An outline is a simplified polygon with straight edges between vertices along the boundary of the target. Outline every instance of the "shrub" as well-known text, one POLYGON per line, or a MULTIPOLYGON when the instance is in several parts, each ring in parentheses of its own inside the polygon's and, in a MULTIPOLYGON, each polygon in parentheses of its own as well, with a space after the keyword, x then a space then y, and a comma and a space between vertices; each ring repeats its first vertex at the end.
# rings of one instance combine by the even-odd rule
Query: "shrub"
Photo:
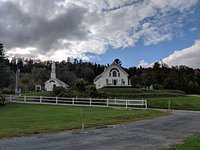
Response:
POLYGON ((6 96, 0 93, 0 105, 6 105, 8 102, 8 100, 6 96))
POLYGON ((75 89, 82 93, 84 93, 86 91, 86 87, 88 84, 88 83, 85 79, 81 78, 79 79, 77 79, 74 85, 75 89))
POLYGON ((86 92, 88 93, 89 97, 96 98, 98 96, 98 92, 94 85, 90 85, 86 87, 87 91, 86 92))
POLYGON ((55 87, 53 91, 51 92, 49 92, 50 97, 51 96, 64 97, 84 97, 84 94, 79 92, 79 91, 74 90, 76 89, 68 88, 66 89, 62 87, 55 87))
POLYGON ((7 88, 3 88, 2 90, 2 94, 14 94, 14 90, 7 88))

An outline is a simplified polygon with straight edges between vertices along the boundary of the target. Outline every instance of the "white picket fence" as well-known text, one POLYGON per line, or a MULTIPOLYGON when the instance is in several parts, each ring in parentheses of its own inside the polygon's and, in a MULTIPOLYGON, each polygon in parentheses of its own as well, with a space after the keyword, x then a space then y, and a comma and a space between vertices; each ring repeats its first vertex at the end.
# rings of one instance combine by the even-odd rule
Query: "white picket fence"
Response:
POLYGON ((103 107, 119 107, 129 109, 127 108, 138 109, 147 109, 147 100, 135 100, 117 99, 106 99, 88 98, 75 98, 55 97, 37 96, 20 96, 10 95, 9 99, 10 99, 11 102, 20 103, 26 103, 43 104, 62 105, 67 105, 80 106, 84 106, 103 107))

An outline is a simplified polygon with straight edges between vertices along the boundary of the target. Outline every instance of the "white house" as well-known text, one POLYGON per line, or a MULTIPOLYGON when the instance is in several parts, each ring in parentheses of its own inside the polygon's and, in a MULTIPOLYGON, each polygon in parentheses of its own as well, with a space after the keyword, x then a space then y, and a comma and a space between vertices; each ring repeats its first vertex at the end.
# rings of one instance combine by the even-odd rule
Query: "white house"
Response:
POLYGON ((108 86, 111 87, 109 86, 118 87, 126 87, 131 86, 130 79, 129 81, 128 75, 129 77, 128 73, 125 72, 121 66, 114 62, 107 68, 105 68, 104 72, 99 75, 94 79, 94 83, 97 89, 108 86))
POLYGON ((44 83, 45 85, 45 90, 48 91, 53 91, 54 87, 62 87, 66 88, 70 86, 68 85, 62 81, 56 78, 56 67, 54 61, 51 66, 51 76, 49 80, 48 80, 44 83))

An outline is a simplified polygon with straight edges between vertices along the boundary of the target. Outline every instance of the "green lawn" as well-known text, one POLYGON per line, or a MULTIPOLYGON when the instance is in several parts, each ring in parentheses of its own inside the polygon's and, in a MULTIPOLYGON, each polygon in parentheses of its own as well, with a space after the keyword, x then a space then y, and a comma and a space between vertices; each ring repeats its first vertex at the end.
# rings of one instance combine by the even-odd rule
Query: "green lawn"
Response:
POLYGON ((183 142, 184 143, 176 146, 173 146, 173 147, 166 150, 200 150, 200 135, 195 135, 191 137, 184 140, 183 142))
POLYGON ((148 107, 153 108, 164 108, 164 109, 168 108, 168 103, 170 99, 170 101, 172 110, 173 109, 177 109, 192 110, 196 110, 200 111, 200 97, 190 96, 183 96, 181 97, 171 97, 155 98, 146 98, 148 101, 148 107))
POLYGON ((195 96, 186 96, 184 92, 179 90, 151 90, 147 89, 131 88, 103 88, 98 90, 101 92, 105 92, 109 98, 110 97, 115 98, 130 99, 134 100, 135 99, 147 99, 148 101, 148 108, 152 108, 167 109, 169 100, 170 100, 172 109, 179 109, 192 110, 196 110, 200 111, 200 95, 199 97, 195 96))
POLYGON ((107 87, 97 90, 100 92, 104 92, 109 98, 113 97, 111 98, 146 98, 151 97, 149 98, 156 97, 172 97, 183 96, 186 94, 182 91, 178 90, 152 90, 148 89, 134 88, 111 88, 107 87))
POLYGON ((8 104, 8 105, 0 107, 0 137, 21 136, 19 135, 29 134, 49 132, 53 132, 65 130, 77 129, 81 129, 81 123, 85 123, 85 127, 104 127, 107 125, 117 124, 122 123, 126 123, 139 120, 152 118, 161 116, 168 115, 168 113, 152 110, 123 110, 108 108, 81 107, 65 106, 40 105, 22 104, 8 104))

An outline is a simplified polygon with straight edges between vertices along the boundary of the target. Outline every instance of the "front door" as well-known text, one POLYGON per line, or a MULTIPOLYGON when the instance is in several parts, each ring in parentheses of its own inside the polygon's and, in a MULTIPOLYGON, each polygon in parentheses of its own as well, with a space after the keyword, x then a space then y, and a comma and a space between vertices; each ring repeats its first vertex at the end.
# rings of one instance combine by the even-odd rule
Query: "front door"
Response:
POLYGON ((113 80, 113 85, 117 85, 117 80, 113 80))
POLYGON ((53 91, 56 87, 56 84, 53 84, 53 91))

